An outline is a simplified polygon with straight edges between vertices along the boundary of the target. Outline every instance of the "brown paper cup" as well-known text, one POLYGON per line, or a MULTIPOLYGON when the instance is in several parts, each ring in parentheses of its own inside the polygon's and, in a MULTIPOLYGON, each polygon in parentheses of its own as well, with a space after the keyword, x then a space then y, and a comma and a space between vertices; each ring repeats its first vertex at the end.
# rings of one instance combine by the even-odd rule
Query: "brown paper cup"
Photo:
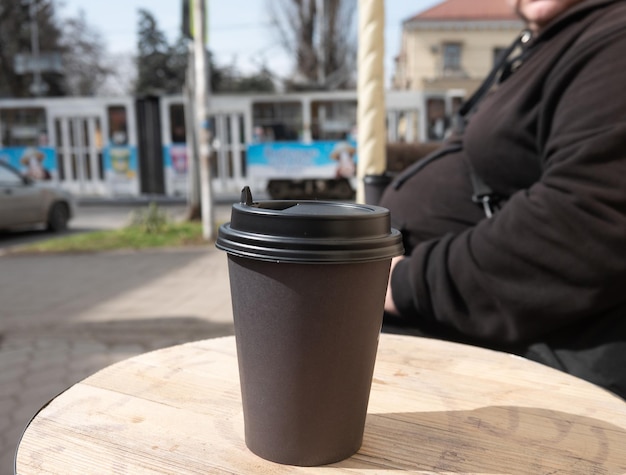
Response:
POLYGON ((249 197, 233 207, 232 222, 220 228, 217 247, 228 252, 230 281, 243 407, 246 444, 251 451, 264 458, 279 463, 306 466, 329 464, 352 456, 361 446, 390 266, 391 257, 402 253, 400 234, 389 228, 388 211, 383 208, 318 202, 272 202, 254 203, 249 197))

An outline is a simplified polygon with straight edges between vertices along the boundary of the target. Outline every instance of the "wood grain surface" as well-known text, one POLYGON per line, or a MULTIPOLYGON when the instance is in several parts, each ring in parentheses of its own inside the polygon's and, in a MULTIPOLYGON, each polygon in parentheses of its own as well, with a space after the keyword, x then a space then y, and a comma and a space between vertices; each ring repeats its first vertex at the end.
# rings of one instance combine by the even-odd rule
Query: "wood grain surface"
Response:
POLYGON ((16 474, 283 474, 323 474, 340 473, 391 474, 402 473, 425 474, 626 474, 626 402, 589 383, 518 357, 464 345, 412 337, 385 334, 381 335, 362 448, 356 455, 339 463, 322 467, 293 467, 268 462, 251 453, 245 445, 234 337, 206 340, 147 353, 110 366, 70 388, 41 410, 26 429, 16 455, 16 474))

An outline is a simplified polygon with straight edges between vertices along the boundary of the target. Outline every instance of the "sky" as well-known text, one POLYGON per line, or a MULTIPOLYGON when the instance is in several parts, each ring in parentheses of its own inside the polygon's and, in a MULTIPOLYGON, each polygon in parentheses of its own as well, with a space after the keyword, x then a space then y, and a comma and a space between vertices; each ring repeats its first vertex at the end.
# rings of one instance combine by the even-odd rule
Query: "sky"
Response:
MULTIPOLYGON (((209 32, 208 46, 219 66, 236 65, 243 73, 256 72, 263 63, 279 75, 287 75, 290 71, 290 60, 278 44, 278 40, 269 25, 269 19, 265 7, 267 0, 208 0, 209 32)), ((167 36, 170 42, 177 38, 180 30, 182 9, 180 0, 56 0, 58 11, 62 17, 70 16, 76 17, 82 9, 88 23, 99 30, 111 54, 132 53, 136 50, 138 16, 137 11, 142 8, 151 12, 157 20, 158 26, 167 36)), ((393 59, 399 52, 402 21, 440 2, 442 0, 385 0, 385 74, 387 82, 392 75, 393 59)))

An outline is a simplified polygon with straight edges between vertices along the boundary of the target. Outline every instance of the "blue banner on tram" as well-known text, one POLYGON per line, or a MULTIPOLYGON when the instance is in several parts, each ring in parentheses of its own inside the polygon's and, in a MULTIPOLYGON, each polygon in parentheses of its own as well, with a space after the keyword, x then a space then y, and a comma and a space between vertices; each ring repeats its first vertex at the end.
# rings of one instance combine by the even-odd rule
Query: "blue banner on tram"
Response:
POLYGON ((288 178, 292 179, 305 178, 353 178, 356 174, 357 149, 355 141, 316 141, 311 143, 299 142, 269 142, 248 145, 246 159, 248 175, 257 178, 288 178))
POLYGON ((18 170, 24 175, 36 180, 48 180, 57 178, 57 167, 56 152, 53 147, 41 146, 36 147, 32 146, 24 147, 19 147, 6 147, 0 148, 0 160, 11 165, 18 170))

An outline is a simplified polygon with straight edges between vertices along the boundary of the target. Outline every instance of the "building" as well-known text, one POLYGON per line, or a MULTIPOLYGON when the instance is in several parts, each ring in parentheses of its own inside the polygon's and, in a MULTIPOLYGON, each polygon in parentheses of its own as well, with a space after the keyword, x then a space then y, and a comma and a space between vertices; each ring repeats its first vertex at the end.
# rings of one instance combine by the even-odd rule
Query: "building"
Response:
POLYGON ((499 54, 511 43, 524 25, 505 0, 446 0, 408 19, 403 22, 400 53, 397 57, 392 85, 392 89, 419 91, 424 97, 426 137, 430 140, 439 140, 443 138, 451 117, 463 99, 471 95, 491 69, 499 54))

